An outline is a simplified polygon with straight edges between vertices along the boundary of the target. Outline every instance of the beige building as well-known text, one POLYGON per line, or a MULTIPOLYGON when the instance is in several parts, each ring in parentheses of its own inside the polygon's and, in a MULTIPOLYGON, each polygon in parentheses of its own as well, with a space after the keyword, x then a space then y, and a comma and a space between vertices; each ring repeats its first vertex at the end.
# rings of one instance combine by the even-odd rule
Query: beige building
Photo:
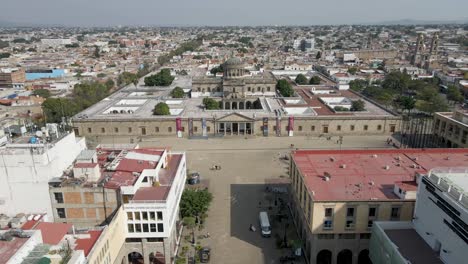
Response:
POLYGON ((374 221, 411 221, 413 214, 419 176, 425 174, 432 168, 447 164, 446 156, 450 154, 450 165, 457 166, 463 166, 466 149, 454 152, 452 149, 396 150, 322 150, 294 151, 291 155, 290 173, 291 177, 292 199, 291 210, 296 227, 303 243, 303 250, 308 263, 326 264, 345 263, 369 263, 369 241, 371 231, 374 221))
POLYGON ((0 69, 0 88, 24 88, 24 85, 26 81, 26 77, 24 69, 20 68, 3 68, 5 69, 0 69))
POLYGON ((443 112, 435 113, 434 118, 434 134, 435 138, 438 142, 441 147, 466 148, 468 147, 468 111, 461 110, 454 112, 443 112))

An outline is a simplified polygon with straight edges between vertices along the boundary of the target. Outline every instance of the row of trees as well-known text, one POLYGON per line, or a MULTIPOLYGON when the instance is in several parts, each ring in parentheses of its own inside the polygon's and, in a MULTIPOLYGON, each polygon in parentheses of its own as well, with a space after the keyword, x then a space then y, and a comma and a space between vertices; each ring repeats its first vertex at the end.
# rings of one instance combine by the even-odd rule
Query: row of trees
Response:
POLYGON ((311 77, 309 81, 306 76, 302 74, 298 74, 296 78, 295 79, 296 84, 301 85, 311 84, 312 85, 317 85, 321 83, 321 81, 320 77, 316 76, 311 77))
POLYGON ((159 73, 145 77, 144 81, 146 86, 167 86, 171 85, 175 77, 171 76, 170 70, 168 69, 162 69, 159 73))
MULTIPOLYGON (((84 82, 86 83, 75 84, 71 98, 47 98, 42 105, 43 111, 48 122, 61 122, 63 117, 70 117, 98 102, 108 96, 110 91, 113 87, 113 84, 106 82, 106 84, 95 82, 84 82)), ((51 95, 36 90, 35 93, 40 93, 46 96, 51 95)))
POLYGON ((195 242, 194 230, 197 224, 202 224, 207 216, 208 210, 213 198, 212 194, 206 189, 202 190, 190 189, 186 189, 183 193, 181 198, 180 205, 180 211, 183 221, 184 225, 192 231, 192 243, 196 243, 195 242))
POLYGON ((395 71, 389 73, 382 82, 374 82, 372 83, 368 80, 354 80, 350 82, 350 89, 358 92, 381 103, 387 107, 392 107, 396 110, 409 113, 414 109, 428 113, 432 113, 440 111, 446 111, 448 108, 447 100, 452 102, 461 102, 464 98, 459 89, 451 85, 447 92, 447 99, 446 99, 439 93, 438 80, 412 80, 410 76, 404 72, 395 71))

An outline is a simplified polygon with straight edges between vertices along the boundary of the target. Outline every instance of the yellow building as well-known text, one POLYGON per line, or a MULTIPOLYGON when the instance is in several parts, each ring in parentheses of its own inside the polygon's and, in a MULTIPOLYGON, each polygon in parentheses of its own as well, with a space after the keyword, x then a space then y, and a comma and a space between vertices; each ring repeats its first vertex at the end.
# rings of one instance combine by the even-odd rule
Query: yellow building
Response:
POLYGON ((309 263, 326 264, 340 264, 369 263, 368 252, 371 229, 374 221, 408 221, 412 219, 417 189, 417 180, 419 175, 425 174, 432 168, 441 166, 448 163, 452 166, 462 166, 465 161, 464 156, 468 151, 460 149, 455 151, 451 149, 408 149, 402 150, 392 149, 390 150, 303 150, 294 151, 291 155, 290 173, 291 177, 292 201, 291 209, 295 224, 301 238, 304 253, 309 263))

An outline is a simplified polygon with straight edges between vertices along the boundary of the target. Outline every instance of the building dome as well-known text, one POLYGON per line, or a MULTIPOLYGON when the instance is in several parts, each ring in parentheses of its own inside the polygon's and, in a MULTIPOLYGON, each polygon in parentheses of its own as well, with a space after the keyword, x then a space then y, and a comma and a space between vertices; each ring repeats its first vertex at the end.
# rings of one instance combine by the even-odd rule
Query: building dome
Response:
POLYGON ((231 66, 239 66, 244 64, 242 60, 241 59, 236 57, 232 57, 225 61, 224 65, 228 67, 231 66))

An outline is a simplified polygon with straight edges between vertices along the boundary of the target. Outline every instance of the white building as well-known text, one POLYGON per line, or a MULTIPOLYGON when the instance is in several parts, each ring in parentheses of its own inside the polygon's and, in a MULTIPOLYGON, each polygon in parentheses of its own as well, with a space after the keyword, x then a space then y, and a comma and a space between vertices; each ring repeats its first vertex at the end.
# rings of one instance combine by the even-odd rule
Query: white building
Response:
MULTIPOLYGON (((428 176, 420 177, 416 202, 414 217, 412 222, 377 222, 372 234, 370 250, 370 256, 373 263, 389 263, 393 264, 402 263, 438 263, 453 264, 466 263, 468 248, 468 168, 432 169, 428 176)), ((449 155, 446 162, 450 162, 449 155)))
POLYGON ((36 139, 31 141, 32 136, 23 136, 8 144, 0 150, 0 213, 11 216, 21 213, 46 213, 52 216, 51 200, 50 202, 48 181, 52 178, 61 176, 64 170, 68 168, 79 154, 86 146, 84 138, 76 138, 74 132, 66 134, 59 135, 58 139, 47 142, 36 139))
POLYGON ((49 46, 53 47, 58 46, 70 44, 72 44, 72 43, 71 39, 41 39, 41 44, 44 46, 49 46))

